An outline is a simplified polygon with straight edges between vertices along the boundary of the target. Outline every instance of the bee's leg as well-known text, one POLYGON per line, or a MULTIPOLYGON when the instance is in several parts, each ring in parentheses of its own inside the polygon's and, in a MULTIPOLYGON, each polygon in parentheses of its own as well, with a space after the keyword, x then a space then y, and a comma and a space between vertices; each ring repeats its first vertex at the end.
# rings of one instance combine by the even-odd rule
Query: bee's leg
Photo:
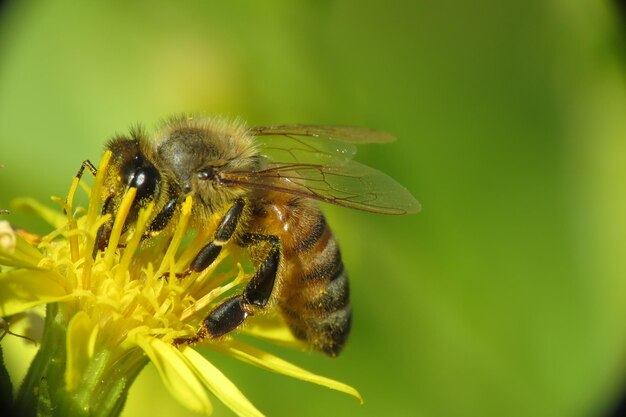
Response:
POLYGON ((263 309, 267 304, 272 294, 280 260, 280 245, 279 240, 276 236, 262 235, 247 235, 242 238, 245 245, 247 240, 252 239, 252 244, 264 241, 270 243, 271 247, 268 254, 244 289, 242 293, 224 301, 212 311, 208 315, 203 321, 200 332, 213 338, 218 337, 230 332, 239 326, 252 312, 254 307, 263 309))
POLYGON ((249 234, 242 236, 242 244, 246 246, 267 242, 271 245, 267 256, 259 266, 255 274, 244 289, 243 295, 245 303, 258 307, 265 307, 270 299, 272 293, 281 255, 279 238, 272 235, 249 234))
POLYGON ((241 217, 245 205, 244 200, 238 199, 225 214, 217 228, 214 235, 214 240, 209 243, 202 248, 190 264, 189 269, 182 275, 187 275, 193 272, 201 272, 211 265, 217 258, 221 251, 222 246, 230 240, 234 233, 241 217))
POLYGON ((174 340, 175 345, 195 343, 207 337, 216 338, 235 330, 249 316, 253 314, 253 308, 264 308, 268 303, 273 291, 281 255, 279 239, 275 236, 269 235, 247 234, 242 237, 240 243, 244 246, 254 245, 263 242, 269 242, 271 246, 268 254, 244 289, 241 293, 225 300, 209 313, 203 321, 202 326, 195 336, 190 338, 182 338, 174 340))
MULTIPOLYGON (((171 198, 151 222, 147 231, 142 236, 142 240, 150 237, 165 228, 175 213, 177 199, 171 198)), ((108 245, 110 236, 114 222, 113 217, 107 222, 102 224, 98 230, 92 256, 95 260, 96 252, 105 250, 108 245)), ((103 204, 101 215, 113 214, 112 205, 113 195, 109 195, 103 204)), ((117 248, 124 248, 124 244, 119 243, 117 248)), ((123 231, 127 226, 125 223, 123 231)))
MULTIPOLYGON (((105 225, 103 224, 99 229, 97 233, 96 240, 92 253, 92 257, 94 260, 98 250, 100 250, 108 244, 108 238, 105 232, 105 225)), ((97 168, 88 160, 84 160, 78 170, 75 176, 79 181, 82 178, 85 168, 95 177, 97 173, 97 168)), ((105 203, 102 210, 102 214, 106 214, 105 211, 108 203, 110 199, 110 196, 105 203)))
POLYGON ((34 344, 38 343, 30 337, 14 333, 10 329, 13 320, 15 319, 19 320, 22 316, 17 314, 6 318, 0 316, 0 331, 4 332, 0 334, 0 341, 8 334, 13 336, 27 340, 34 344))
POLYGON ((144 239, 157 234, 167 226, 171 220, 175 212, 178 200, 175 198, 171 198, 154 218, 150 223, 147 230, 141 238, 144 239))
MULTIPOLYGON (((100 226, 97 232, 92 253, 92 257, 94 260, 99 250, 100 251, 104 251, 108 245, 111 232, 113 225, 113 219, 111 218, 100 226)), ((111 213, 112 209, 112 204, 113 196, 109 195, 106 199, 102 206, 101 215, 103 216, 111 213)))
POLYGON ((87 168, 93 176, 96 176, 97 172, 97 168, 88 160, 84 160, 86 161, 83 161, 76 175, 74 176, 80 180, 84 172, 84 169, 87 168))
MULTIPOLYGON (((85 168, 87 168, 93 176, 95 176, 97 172, 97 170, 95 166, 88 160, 84 160, 81 165, 79 169, 75 175, 75 180, 76 178, 79 182, 84 172, 85 168)), ((65 208, 64 211, 65 213, 65 208)))

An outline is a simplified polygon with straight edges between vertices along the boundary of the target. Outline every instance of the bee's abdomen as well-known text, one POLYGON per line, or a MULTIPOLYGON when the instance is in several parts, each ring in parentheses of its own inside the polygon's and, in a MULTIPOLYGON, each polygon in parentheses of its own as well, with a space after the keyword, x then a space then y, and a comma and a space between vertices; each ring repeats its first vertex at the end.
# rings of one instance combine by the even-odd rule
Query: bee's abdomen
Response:
POLYGON ((351 308, 348 277, 342 261, 338 245, 321 212, 315 210, 315 217, 310 214, 307 219, 301 222, 301 231, 301 240, 294 240, 292 245, 284 246, 285 260, 284 266, 285 272, 285 285, 278 303, 282 313, 295 336, 305 341, 315 349, 332 356, 339 354, 347 339, 351 326, 351 308))

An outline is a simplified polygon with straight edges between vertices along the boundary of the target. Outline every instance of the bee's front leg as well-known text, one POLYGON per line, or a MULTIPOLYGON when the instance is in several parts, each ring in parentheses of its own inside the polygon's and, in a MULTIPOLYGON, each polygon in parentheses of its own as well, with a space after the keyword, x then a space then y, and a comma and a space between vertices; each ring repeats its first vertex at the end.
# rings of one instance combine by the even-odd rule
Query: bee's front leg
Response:
POLYGON ((84 169, 87 168, 90 173, 95 177, 97 173, 97 168, 88 160, 84 160, 86 161, 83 161, 80 167, 75 176, 76 178, 81 179, 84 172, 84 169))
POLYGON ((163 207, 160 211, 152 220, 147 230, 142 237, 143 240, 150 237, 156 235, 166 227, 172 219, 175 212, 178 201, 177 197, 171 197, 168 201, 163 207))

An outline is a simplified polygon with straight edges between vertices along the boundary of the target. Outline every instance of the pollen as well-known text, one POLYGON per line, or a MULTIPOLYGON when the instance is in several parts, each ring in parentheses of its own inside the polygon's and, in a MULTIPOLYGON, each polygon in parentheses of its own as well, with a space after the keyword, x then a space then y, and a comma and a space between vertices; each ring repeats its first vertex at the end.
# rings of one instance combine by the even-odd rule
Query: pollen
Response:
POLYGON ((183 273, 186 267, 185 263, 196 248, 204 243, 209 234, 204 232, 184 248, 182 242, 191 234, 187 227, 194 202, 190 195, 180 206, 180 213, 173 233, 145 239, 145 233, 153 213, 154 205, 149 203, 139 211, 136 221, 129 225, 127 219, 136 195, 136 189, 128 188, 115 215, 107 247, 94 253, 93 249, 99 227, 109 220, 109 215, 100 215, 103 189, 103 174, 111 154, 105 154, 90 192, 89 206, 86 211, 76 210, 73 206, 78 180, 74 182, 65 201, 57 200, 63 205, 68 217, 66 225, 45 237, 39 247, 44 255, 39 267, 52 268, 65 279, 61 283, 76 301, 74 308, 85 313, 100 335, 106 335, 107 344, 113 341, 120 345, 124 344, 129 335, 135 337, 139 334, 156 337, 170 344, 174 339, 195 334, 199 318, 217 299, 243 279, 242 269, 238 268, 218 274, 214 273, 221 261, 229 256, 226 249, 215 264, 200 273, 183 273), (57 239, 64 234, 68 239, 57 239))

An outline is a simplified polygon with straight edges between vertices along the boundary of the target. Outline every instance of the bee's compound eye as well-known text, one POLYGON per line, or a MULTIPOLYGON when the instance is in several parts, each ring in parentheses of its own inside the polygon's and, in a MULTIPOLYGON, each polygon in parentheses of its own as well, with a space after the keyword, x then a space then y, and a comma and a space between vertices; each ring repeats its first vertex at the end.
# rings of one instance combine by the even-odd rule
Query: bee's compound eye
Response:
POLYGON ((145 166, 136 169, 133 174, 129 186, 137 188, 136 200, 139 201, 153 196, 155 192, 157 184, 160 178, 159 174, 155 168, 151 166, 145 166))
POLYGON ((208 167, 196 173, 198 179, 201 180, 208 180, 214 177, 214 171, 213 167, 208 167))

